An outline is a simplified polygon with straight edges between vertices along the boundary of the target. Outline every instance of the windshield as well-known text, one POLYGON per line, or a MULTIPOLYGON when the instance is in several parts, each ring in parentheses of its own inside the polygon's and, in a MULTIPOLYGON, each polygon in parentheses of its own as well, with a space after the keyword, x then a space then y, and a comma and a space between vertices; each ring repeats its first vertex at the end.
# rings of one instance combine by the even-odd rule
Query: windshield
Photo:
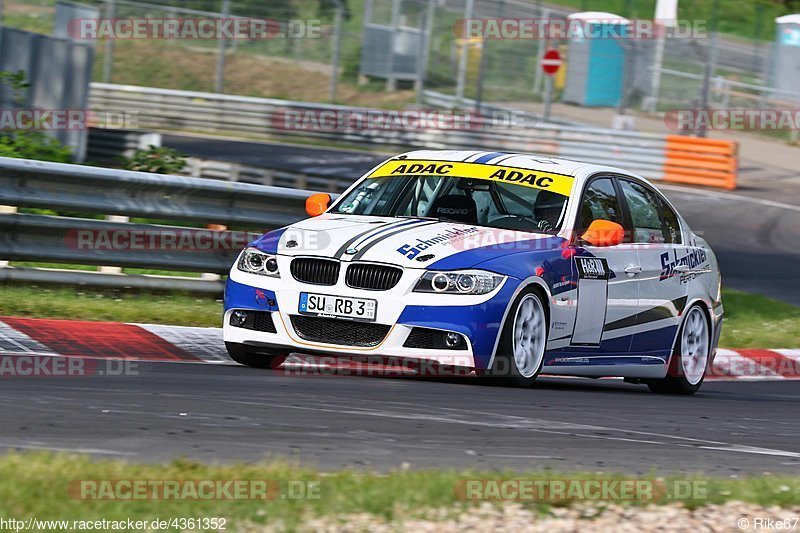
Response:
POLYGON ((505 229, 536 232, 556 233, 561 225, 568 197, 548 190, 490 180, 437 175, 429 176, 400 175, 365 179, 336 204, 332 213, 400 217, 421 217, 505 229))

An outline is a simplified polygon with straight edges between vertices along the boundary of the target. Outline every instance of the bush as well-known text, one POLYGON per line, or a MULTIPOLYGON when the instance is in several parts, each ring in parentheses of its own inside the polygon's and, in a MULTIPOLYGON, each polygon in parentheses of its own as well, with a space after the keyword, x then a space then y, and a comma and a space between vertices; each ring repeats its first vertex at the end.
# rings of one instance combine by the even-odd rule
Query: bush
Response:
POLYGON ((67 163, 71 163, 72 157, 70 148, 61 144, 57 139, 51 137, 40 131, 21 131, 17 132, 0 132, 0 156, 7 157, 67 163))
MULTIPOLYGON (((63 145, 56 139, 47 135, 43 131, 31 130, 0 131, 0 156, 6 157, 41 160, 46 161, 69 163, 72 159, 70 148, 63 145)), ((12 72, 6 71, 0 71, 0 85, 6 85, 11 89, 13 101, 20 107, 25 106, 25 99, 24 92, 31 86, 26 80, 25 71, 12 72)))
POLYGON ((176 173, 182 170, 186 165, 186 156, 176 150, 166 147, 157 147, 152 145, 147 149, 139 149, 135 151, 132 157, 125 160, 122 167, 128 170, 166 174, 176 173))

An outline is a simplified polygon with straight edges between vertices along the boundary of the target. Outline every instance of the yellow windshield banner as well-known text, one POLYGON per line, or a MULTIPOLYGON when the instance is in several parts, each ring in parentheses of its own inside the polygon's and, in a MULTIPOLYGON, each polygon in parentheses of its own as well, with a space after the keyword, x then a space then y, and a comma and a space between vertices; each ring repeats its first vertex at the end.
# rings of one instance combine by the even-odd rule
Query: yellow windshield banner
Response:
POLYGON ((565 196, 570 196, 574 180, 572 176, 537 170, 477 163, 442 161, 414 160, 393 160, 385 163, 370 174, 367 178, 376 178, 407 175, 420 176, 450 176, 458 178, 467 178, 487 180, 550 191, 565 196))

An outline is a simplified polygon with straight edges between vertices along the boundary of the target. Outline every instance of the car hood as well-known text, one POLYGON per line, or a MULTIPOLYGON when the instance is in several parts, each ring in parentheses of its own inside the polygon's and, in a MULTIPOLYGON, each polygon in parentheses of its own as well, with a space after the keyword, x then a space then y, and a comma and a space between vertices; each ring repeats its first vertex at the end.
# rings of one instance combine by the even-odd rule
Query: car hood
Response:
POLYGON ((363 261, 394 264, 408 268, 440 268, 445 269, 470 268, 488 260, 520 252, 536 250, 550 250, 558 247, 564 240, 545 234, 498 229, 466 224, 423 219, 324 214, 268 233, 251 244, 268 253, 293 256, 315 256, 335 258, 344 261, 363 261))

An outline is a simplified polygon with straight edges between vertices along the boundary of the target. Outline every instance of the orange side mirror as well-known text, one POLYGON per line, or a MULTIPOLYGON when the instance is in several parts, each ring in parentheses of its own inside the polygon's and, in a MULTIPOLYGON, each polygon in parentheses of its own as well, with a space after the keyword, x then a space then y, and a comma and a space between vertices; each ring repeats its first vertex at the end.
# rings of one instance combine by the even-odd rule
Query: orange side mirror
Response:
POLYGON ((604 247, 615 246, 621 244, 624 240, 624 228, 620 224, 607 220, 599 219, 593 221, 585 233, 580 238, 593 246, 604 247))
POLYGON ((331 200, 330 195, 325 193, 319 193, 311 196, 306 199, 306 203, 305 205, 307 214, 313 218, 322 214, 327 210, 331 200))

